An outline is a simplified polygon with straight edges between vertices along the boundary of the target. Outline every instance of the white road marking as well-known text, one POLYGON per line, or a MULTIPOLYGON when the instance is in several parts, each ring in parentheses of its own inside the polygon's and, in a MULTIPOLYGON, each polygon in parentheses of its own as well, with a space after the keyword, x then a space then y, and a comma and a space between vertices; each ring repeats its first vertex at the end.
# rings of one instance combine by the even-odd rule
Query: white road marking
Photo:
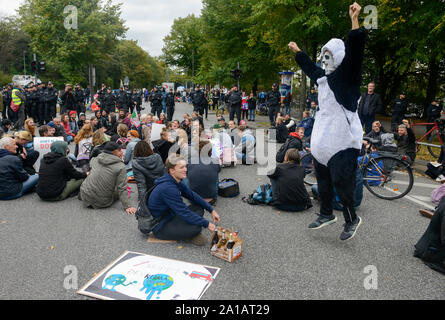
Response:
MULTIPOLYGON (((406 194, 403 198, 403 199, 407 199, 415 203, 420 205, 424 208, 427 208, 434 211, 435 209, 435 207, 430 204, 424 202, 407 195, 406 194)), ((400 192, 395 191, 387 187, 383 187, 387 190, 392 192, 396 194, 400 194, 400 192)))
MULTIPOLYGON (((419 183, 414 182, 413 186, 428 188, 434 189, 438 187, 440 185, 435 184, 419 183)), ((408 181, 396 180, 392 180, 390 181, 396 184, 407 185, 408 185, 408 181)))
POLYGON ((425 202, 431 201, 431 197, 426 196, 412 195, 410 196, 414 198, 415 198, 421 201, 427 201, 425 202))

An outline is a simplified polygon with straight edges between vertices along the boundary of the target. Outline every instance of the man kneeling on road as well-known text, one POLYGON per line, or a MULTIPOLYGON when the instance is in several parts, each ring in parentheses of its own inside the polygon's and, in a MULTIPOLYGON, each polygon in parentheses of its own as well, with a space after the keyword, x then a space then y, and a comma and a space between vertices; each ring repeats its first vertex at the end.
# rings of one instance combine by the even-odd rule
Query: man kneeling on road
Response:
POLYGON ((173 154, 166 159, 166 166, 167 172, 163 177, 159 178, 155 181, 155 187, 149 198, 148 207, 154 218, 163 217, 160 223, 153 230, 155 237, 164 240, 180 240, 178 241, 191 240, 194 245, 204 245, 209 241, 201 234, 202 228, 206 228, 212 232, 217 228, 214 224, 203 218, 204 209, 211 213, 214 222, 219 222, 220 218, 218 214, 211 205, 196 193, 191 190, 183 181, 187 176, 187 164, 184 158, 173 154), (189 199, 192 203, 188 208, 183 201, 182 197, 189 199))

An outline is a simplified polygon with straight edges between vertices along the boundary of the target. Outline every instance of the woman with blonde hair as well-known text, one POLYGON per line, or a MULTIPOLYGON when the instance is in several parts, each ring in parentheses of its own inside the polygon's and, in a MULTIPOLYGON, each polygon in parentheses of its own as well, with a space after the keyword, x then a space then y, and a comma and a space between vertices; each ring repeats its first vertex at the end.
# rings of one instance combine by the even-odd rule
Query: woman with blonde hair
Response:
POLYGON ((90 153, 92 148, 92 142, 93 130, 91 124, 85 124, 76 136, 74 140, 76 147, 74 155, 76 156, 77 160, 77 167, 82 167, 89 164, 90 157, 90 153))
POLYGON ((122 123, 118 125, 117 130, 117 135, 112 137, 111 141, 115 142, 122 146, 123 150, 124 149, 126 148, 127 140, 127 135, 129 130, 127 125, 122 123))
POLYGON ((92 140, 92 149, 90 153, 90 160, 95 157, 99 155, 104 149, 105 145, 108 141, 108 140, 102 130, 97 130, 93 133, 92 140))
POLYGON ((35 126, 33 118, 29 118, 25 120, 25 122, 24 127, 25 131, 29 132, 33 138, 36 136, 35 131, 35 126))

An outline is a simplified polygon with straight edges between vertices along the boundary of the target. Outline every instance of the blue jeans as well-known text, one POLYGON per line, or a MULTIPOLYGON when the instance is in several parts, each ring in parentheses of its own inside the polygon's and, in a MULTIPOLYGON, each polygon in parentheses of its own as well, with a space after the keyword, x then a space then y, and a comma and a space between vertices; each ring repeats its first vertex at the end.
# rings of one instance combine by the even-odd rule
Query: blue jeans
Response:
POLYGON ((250 109, 249 112, 249 120, 255 120, 255 109, 250 109))
POLYGON ((27 192, 37 185, 39 179, 39 175, 37 174, 36 174, 29 176, 29 178, 24 182, 23 183, 22 190, 16 195, 3 199, 4 200, 12 200, 17 199, 21 197, 27 192))

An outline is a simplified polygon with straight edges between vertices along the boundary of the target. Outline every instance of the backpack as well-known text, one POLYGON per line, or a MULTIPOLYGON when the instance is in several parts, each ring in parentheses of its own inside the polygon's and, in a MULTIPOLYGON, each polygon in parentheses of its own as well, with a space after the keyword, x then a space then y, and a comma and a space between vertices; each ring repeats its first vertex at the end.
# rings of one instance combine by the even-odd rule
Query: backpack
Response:
POLYGON ((224 179, 218 183, 218 195, 222 197, 229 197, 229 198, 238 196, 240 192, 239 189, 239 185, 237 181, 229 178, 230 179, 224 179))
POLYGON ((153 217, 148 207, 148 200, 152 192, 156 188, 154 186, 149 189, 139 203, 137 210, 135 215, 138 222, 138 229, 144 234, 148 234, 153 231, 153 229, 159 225, 159 224, 165 217, 168 213, 168 211, 161 215, 160 217, 156 218, 153 217))
POLYGON ((287 138, 285 142, 280 148, 276 155, 276 162, 281 163, 283 163, 285 156, 286 151, 288 150, 291 139, 287 138))
POLYGON ((247 198, 245 196, 242 200, 247 203, 253 205, 268 205, 272 203, 273 199, 273 195, 272 188, 270 184, 264 184, 266 185, 262 185, 258 186, 254 193, 250 194, 247 198))

